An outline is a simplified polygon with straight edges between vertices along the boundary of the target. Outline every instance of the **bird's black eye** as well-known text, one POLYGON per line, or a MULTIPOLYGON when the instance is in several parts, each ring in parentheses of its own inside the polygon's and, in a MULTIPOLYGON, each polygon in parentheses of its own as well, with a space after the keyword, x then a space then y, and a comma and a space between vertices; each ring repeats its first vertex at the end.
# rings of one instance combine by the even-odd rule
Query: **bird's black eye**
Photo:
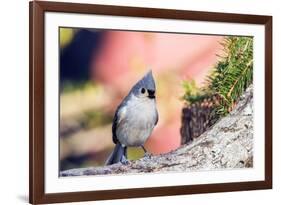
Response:
POLYGON ((145 88, 141 88, 141 93, 144 94, 145 92, 145 88))

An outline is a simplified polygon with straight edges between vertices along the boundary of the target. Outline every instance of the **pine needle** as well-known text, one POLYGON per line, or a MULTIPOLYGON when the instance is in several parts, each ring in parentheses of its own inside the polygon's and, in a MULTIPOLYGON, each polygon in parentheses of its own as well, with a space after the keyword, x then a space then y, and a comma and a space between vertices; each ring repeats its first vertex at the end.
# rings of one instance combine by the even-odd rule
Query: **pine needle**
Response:
POLYGON ((223 116, 230 112, 238 99, 250 84, 252 84, 253 78, 253 37, 241 37, 231 36, 223 39, 220 43, 223 47, 223 54, 219 55, 219 60, 215 67, 212 70, 211 74, 207 78, 205 84, 207 85, 201 89, 196 88, 192 82, 193 86, 184 86, 186 92, 183 98, 187 103, 191 104, 201 100, 205 97, 216 96, 219 102, 214 109, 214 111, 218 117, 223 116), (197 91, 192 91, 193 88, 197 91))

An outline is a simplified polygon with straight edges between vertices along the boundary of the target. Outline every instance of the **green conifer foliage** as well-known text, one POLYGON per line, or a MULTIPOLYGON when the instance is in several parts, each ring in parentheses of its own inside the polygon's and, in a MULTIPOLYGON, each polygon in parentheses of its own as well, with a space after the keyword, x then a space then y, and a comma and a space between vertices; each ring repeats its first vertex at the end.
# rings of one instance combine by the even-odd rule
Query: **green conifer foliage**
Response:
POLYGON ((219 61, 213 69, 211 73, 207 78, 206 82, 206 86, 202 89, 198 89, 194 83, 190 82, 184 82, 185 95, 182 98, 189 104, 195 103, 196 101, 200 101, 204 98, 214 96, 217 100, 216 105, 214 108, 214 112, 218 117, 223 116, 230 112, 238 99, 248 86, 252 83, 253 79, 253 37, 246 37, 230 36, 232 37, 227 37, 221 42, 223 46, 223 53, 220 57, 219 61))

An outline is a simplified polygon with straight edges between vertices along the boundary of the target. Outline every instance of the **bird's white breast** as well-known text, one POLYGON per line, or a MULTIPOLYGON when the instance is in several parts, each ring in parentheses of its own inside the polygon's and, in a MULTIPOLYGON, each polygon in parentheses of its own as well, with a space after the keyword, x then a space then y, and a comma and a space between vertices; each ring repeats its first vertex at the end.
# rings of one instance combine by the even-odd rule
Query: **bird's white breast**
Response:
POLYGON ((120 125, 117 129, 117 137, 122 144, 129 146, 140 146, 144 144, 147 139, 151 134, 154 127, 157 116, 156 104, 154 99, 144 98, 140 98, 133 96, 121 110, 120 114, 123 118, 123 123, 120 123, 120 125))

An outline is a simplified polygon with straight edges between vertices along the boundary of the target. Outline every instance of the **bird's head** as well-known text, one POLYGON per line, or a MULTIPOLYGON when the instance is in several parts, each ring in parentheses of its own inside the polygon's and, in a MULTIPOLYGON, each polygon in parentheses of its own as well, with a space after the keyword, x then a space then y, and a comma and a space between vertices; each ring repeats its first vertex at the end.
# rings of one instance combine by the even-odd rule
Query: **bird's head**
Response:
POLYGON ((155 83, 154 79, 152 75, 152 71, 150 70, 145 76, 134 85, 131 91, 136 97, 143 98, 148 98, 153 99, 155 98, 155 94, 156 90, 155 83))

